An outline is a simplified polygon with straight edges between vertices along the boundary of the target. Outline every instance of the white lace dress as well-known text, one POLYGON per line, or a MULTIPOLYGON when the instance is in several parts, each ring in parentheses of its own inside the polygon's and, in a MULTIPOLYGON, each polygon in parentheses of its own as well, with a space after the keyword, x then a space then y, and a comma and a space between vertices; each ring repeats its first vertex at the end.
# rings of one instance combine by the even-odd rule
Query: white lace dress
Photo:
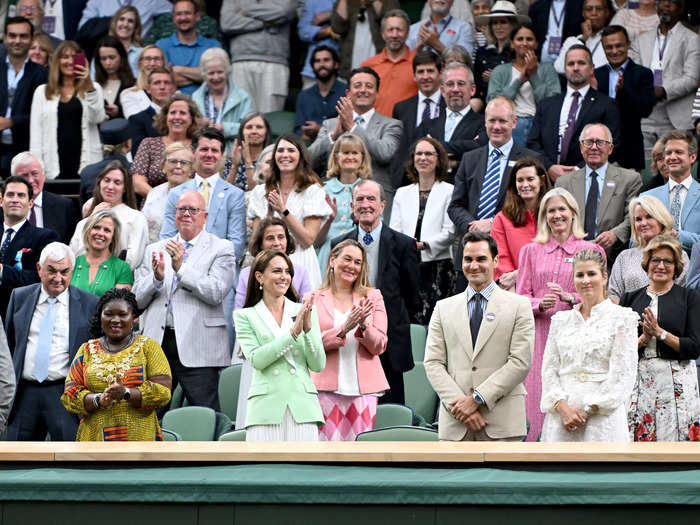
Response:
MULTIPOLYGON (((326 193, 319 184, 313 184, 300 192, 292 191, 287 199, 286 206, 292 216, 302 223, 306 217, 320 217, 323 221, 333 212, 325 199, 326 193)), ((297 240, 296 250, 289 256, 293 264, 302 266, 307 270, 312 290, 320 287, 322 279, 318 258, 313 245, 302 249, 297 240)), ((251 192, 248 204, 248 218, 252 219, 256 218, 263 219, 268 215, 268 206, 264 183, 255 186, 251 192)), ((281 217, 276 211, 275 216, 281 217)))
POLYGON ((592 308, 590 317, 586 321, 580 313, 580 304, 572 310, 558 312, 553 316, 543 358, 541 410, 546 413, 541 436, 542 442, 572 441, 625 442, 630 441, 627 419, 627 410, 637 374, 637 324, 640 318, 632 309, 618 306, 607 299, 592 308), (587 405, 597 405, 600 412, 590 415, 586 424, 574 432, 567 431, 554 407, 555 403, 562 399, 574 408, 583 409, 587 405))

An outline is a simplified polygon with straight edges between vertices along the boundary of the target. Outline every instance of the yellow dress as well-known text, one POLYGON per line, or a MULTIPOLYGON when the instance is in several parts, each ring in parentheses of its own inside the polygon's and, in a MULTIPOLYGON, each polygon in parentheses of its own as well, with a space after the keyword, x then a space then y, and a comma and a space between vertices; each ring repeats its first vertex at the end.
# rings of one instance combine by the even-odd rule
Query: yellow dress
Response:
POLYGON ((155 376, 171 376, 169 364, 159 344, 146 336, 138 335, 130 346, 116 353, 111 353, 102 348, 98 339, 92 339, 81 346, 72 363, 61 400, 67 411, 82 415, 76 438, 77 441, 144 441, 163 440, 155 410, 169 402, 171 394, 170 389, 148 379, 155 376), (127 388, 137 388, 141 392, 142 404, 140 408, 132 408, 127 401, 120 401, 90 413, 85 409, 84 398, 90 393, 102 393, 116 378, 127 388))

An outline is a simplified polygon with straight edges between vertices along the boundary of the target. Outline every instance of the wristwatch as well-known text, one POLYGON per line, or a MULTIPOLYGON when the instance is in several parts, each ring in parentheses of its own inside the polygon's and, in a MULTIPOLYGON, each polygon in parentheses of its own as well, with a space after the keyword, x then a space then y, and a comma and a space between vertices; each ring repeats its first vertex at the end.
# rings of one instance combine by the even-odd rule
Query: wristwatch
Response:
POLYGON ((665 341, 666 339, 668 334, 667 333, 664 329, 658 339, 661 341, 665 341))
POLYGON ((123 396, 123 400, 128 402, 130 400, 131 396, 130 390, 129 389, 125 389, 125 392, 123 396))
POLYGON ((282 214, 284 217, 288 216, 290 212, 288 211, 290 210, 286 209, 282 212, 282 214))
POLYGON ((485 403, 485 401, 483 397, 475 390, 472 396, 475 402, 479 405, 484 405, 485 403))

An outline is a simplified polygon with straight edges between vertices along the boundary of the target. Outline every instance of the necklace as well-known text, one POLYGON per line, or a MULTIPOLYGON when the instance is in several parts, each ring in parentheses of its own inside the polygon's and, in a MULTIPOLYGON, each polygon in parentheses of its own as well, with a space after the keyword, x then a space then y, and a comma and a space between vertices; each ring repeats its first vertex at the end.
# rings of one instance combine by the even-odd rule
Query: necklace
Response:
POLYGON ((110 356, 114 356, 118 352, 126 348, 134 342, 135 337, 133 332, 129 339, 129 343, 119 350, 112 353, 109 350, 109 343, 104 337, 105 344, 104 348, 100 342, 103 338, 90 340, 88 343, 88 349, 91 359, 90 367, 94 370, 97 377, 105 380, 108 384, 112 384, 117 380, 123 379, 124 375, 131 367, 132 360, 140 350, 146 338, 144 337, 138 337, 136 342, 129 351, 118 360, 110 360, 110 356), (105 348, 108 351, 100 351, 105 348))

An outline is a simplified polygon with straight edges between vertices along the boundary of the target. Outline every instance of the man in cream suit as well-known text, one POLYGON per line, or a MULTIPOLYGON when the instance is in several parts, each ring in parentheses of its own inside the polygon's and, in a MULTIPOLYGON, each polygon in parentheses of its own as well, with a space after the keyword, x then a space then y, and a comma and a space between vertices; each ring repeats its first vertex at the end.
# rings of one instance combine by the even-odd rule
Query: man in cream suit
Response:
POLYGON ((530 368, 534 343, 534 320, 530 303, 526 298, 500 289, 492 278, 498 262, 496 242, 486 233, 473 231, 465 234, 462 269, 469 282, 467 291, 437 302, 429 327, 424 363, 428 378, 440 398, 439 433, 440 440, 463 441, 518 441, 526 434, 525 391, 523 384, 530 368))
POLYGON ((350 73, 347 96, 341 97, 337 105, 338 117, 325 120, 316 139, 309 149, 314 170, 318 173, 324 173, 335 141, 345 132, 351 132, 359 136, 364 142, 371 156, 373 180, 382 185, 386 197, 385 220, 388 220, 396 187, 391 175, 391 164, 399 148, 403 129, 402 122, 377 113, 374 107, 378 92, 380 81, 379 75, 370 67, 359 67, 350 73))
POLYGON ((189 190, 182 194, 175 209, 176 236, 148 245, 141 265, 136 269, 134 291, 139 307, 146 310, 141 317, 143 333, 160 343, 171 366, 174 388, 179 381, 189 404, 218 409, 217 389, 219 369, 230 364, 231 354, 226 335, 227 320, 224 313, 224 299, 233 287, 235 259, 232 243, 204 230, 208 214, 203 196, 197 190, 189 190))
POLYGON ((587 124, 582 131, 579 145, 585 164, 584 168, 565 174, 556 180, 555 186, 562 187, 571 193, 575 198, 581 211, 581 216, 586 234, 586 239, 596 243, 606 250, 609 266, 620 251, 628 246, 630 235, 630 223, 628 219, 628 208, 630 201, 638 195, 642 186, 642 180, 637 172, 608 164, 608 158, 614 147, 610 130, 604 124, 587 124))
POLYGON ((675 128, 688 130, 694 127, 691 114, 694 96, 700 81, 700 36, 687 28, 680 22, 684 12, 684 0, 660 0, 655 3, 660 22, 658 28, 641 34, 632 44, 630 56, 637 63, 652 70, 654 78, 654 90, 657 104, 648 118, 642 120, 642 132, 644 140, 645 158, 651 158, 651 150, 656 141, 665 133, 675 128))

